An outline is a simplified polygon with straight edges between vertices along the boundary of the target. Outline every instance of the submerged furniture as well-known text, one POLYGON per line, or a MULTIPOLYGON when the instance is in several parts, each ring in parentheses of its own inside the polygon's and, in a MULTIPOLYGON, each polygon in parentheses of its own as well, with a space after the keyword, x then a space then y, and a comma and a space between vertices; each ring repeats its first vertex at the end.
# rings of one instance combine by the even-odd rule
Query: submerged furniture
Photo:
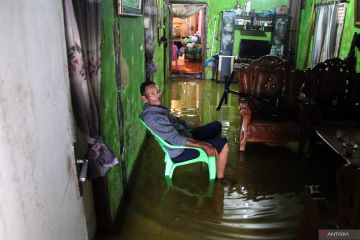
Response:
POLYGON ((204 150, 200 148, 189 147, 185 146, 180 146, 172 145, 167 142, 161 138, 153 131, 148 127, 144 121, 140 118, 140 122, 147 128, 154 137, 161 147, 165 154, 165 177, 170 178, 171 180, 173 173, 174 169, 179 166, 184 165, 190 164, 198 162, 202 162, 207 163, 208 167, 209 175, 209 179, 211 180, 215 179, 216 175, 216 160, 214 156, 208 156, 204 150), (199 151, 199 155, 200 154, 197 158, 177 163, 173 162, 167 150, 167 148, 179 148, 186 149, 184 148, 193 149, 199 151))
POLYGON ((328 122, 349 120, 358 121, 360 118, 360 81, 359 76, 355 72, 355 68, 351 62, 337 58, 333 58, 320 63, 310 70, 308 76, 305 81, 304 94, 307 99, 311 100, 312 107, 312 111, 308 117, 311 121, 311 125, 325 124, 328 122))
POLYGON ((273 56, 264 56, 252 62, 245 68, 236 69, 235 76, 239 83, 239 98, 240 124, 240 151, 245 151, 247 142, 264 142, 273 145, 288 142, 299 142, 299 153, 303 153, 305 141, 302 135, 302 128, 298 118, 298 98, 304 76, 304 72, 299 70, 292 71, 288 62, 280 58, 273 56))

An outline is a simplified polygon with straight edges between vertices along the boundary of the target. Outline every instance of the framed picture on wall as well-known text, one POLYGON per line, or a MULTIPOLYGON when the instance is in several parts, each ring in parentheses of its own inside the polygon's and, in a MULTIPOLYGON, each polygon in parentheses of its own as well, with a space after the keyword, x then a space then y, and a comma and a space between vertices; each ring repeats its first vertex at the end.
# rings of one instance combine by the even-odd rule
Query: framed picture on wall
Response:
POLYGON ((142 0, 118 0, 118 14, 121 15, 138 16, 142 15, 142 0))
POLYGON ((354 5, 354 18, 355 26, 360 27, 360 5, 359 0, 355 0, 354 3, 355 7, 354 5))

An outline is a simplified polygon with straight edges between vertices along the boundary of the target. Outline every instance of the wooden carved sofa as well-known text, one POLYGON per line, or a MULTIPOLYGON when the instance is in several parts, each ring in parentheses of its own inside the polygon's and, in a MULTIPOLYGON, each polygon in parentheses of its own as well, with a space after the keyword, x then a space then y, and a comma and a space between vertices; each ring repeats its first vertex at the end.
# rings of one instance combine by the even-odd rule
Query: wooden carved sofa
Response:
POLYGON ((239 84, 239 99, 240 125, 240 151, 245 151, 247 142, 264 142, 270 144, 277 144, 287 142, 299 142, 299 152, 303 152, 304 146, 304 139, 302 135, 302 129, 298 119, 298 98, 304 78, 304 72, 299 70, 292 71, 289 63, 286 61, 274 56, 264 56, 250 63, 248 67, 236 70, 235 76, 239 84))
POLYGON ((354 66, 348 61, 337 58, 334 58, 318 64, 312 69, 308 71, 308 75, 305 81, 303 92, 308 102, 310 101, 312 111, 307 111, 309 115, 306 117, 311 121, 311 125, 325 124, 328 122, 333 122, 347 120, 360 120, 360 83, 359 75, 355 73, 354 66))

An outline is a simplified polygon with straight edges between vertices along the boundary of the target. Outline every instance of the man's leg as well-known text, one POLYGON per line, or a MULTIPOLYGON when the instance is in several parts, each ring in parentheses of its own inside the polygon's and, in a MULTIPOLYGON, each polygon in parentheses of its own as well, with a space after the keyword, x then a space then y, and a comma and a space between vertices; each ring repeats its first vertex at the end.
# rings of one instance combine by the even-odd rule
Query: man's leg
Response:
POLYGON ((212 139, 208 139, 204 141, 210 144, 214 147, 215 147, 218 153, 218 156, 216 160, 217 178, 221 178, 220 179, 224 177, 224 173, 227 162, 229 150, 229 146, 228 142, 226 138, 216 138, 212 139))
POLYGON ((190 130, 190 132, 195 140, 199 140, 200 141, 208 139, 212 139, 215 138, 220 137, 222 129, 222 126, 220 122, 219 121, 215 121, 213 122, 212 122, 190 130))
POLYGON ((224 173, 227 162, 229 150, 229 145, 230 144, 226 143, 220 153, 219 153, 216 162, 217 160, 217 166, 216 164, 217 172, 217 178, 224 178, 224 173))

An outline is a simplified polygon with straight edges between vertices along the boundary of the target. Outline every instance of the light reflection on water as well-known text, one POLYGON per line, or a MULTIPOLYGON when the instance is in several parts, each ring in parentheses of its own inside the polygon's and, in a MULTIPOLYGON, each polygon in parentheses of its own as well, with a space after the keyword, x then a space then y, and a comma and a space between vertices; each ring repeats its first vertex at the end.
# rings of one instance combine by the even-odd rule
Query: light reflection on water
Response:
MULTIPOLYGON (((171 189, 163 199, 162 205, 163 211, 163 218, 167 219, 164 227, 178 232, 182 232, 182 228, 190 230, 192 236, 200 235, 205 239, 294 239, 298 219, 302 211, 302 206, 299 201, 297 193, 287 191, 280 193, 283 189, 276 187, 279 185, 284 185, 284 183, 277 183, 272 190, 266 189, 266 185, 262 185, 250 184, 246 179, 233 186, 227 187, 215 181, 213 192, 207 189, 208 184, 206 176, 195 183, 191 179, 196 178, 196 172, 189 168, 178 174, 180 175, 186 174, 189 178, 178 177, 176 180, 175 188, 171 189), (181 229, 174 228, 171 222, 173 220, 181 225, 181 229), (211 196, 208 196, 209 191, 213 193, 211 196), (193 227, 194 223, 198 227, 193 227)), ((252 174, 258 174, 256 171, 252 174)))

